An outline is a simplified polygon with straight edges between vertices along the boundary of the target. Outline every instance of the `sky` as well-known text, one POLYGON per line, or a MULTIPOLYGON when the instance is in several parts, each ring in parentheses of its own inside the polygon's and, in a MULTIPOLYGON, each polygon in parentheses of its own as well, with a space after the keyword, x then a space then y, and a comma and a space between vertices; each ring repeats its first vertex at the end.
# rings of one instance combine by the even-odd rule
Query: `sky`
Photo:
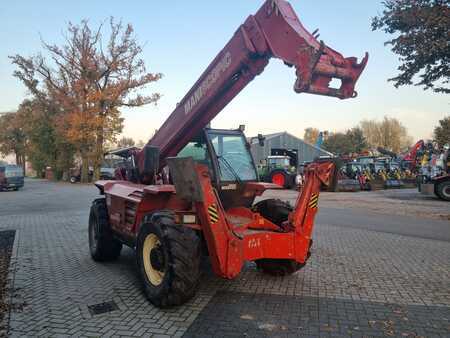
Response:
MULTIPOLYGON (((83 19, 88 19, 91 24, 96 26, 111 16, 133 25, 139 42, 144 44, 143 58, 149 71, 163 73, 163 79, 147 87, 145 94, 158 92, 163 95, 157 105, 122 110, 125 121, 123 135, 146 142, 164 121, 248 15, 255 13, 262 4, 263 0, 191 1, 175 0, 169 1, 139 0, 134 1, 100 0, 57 1, 53 0, 25 1, 0 0, 0 9, 0 111, 13 111, 28 94, 24 86, 12 75, 14 68, 7 56, 17 54, 31 56, 41 50, 41 37, 48 42, 60 44, 63 39, 62 35, 69 22, 78 23, 83 19)), ((313 127, 322 130, 343 131, 354 126, 364 119, 382 119, 385 115, 397 118, 407 127, 413 139, 431 138, 433 129, 441 119, 449 113, 449 97, 412 86, 396 89, 387 79, 396 75, 396 69, 399 64, 398 58, 383 43, 390 37, 381 32, 371 32, 370 19, 382 11, 381 0, 362 1, 358 0, 334 1, 290 0, 303 25, 311 32, 318 27, 325 43, 346 56, 363 57, 366 50, 370 55, 369 63, 357 84, 358 98, 343 101, 333 98, 304 94, 297 94, 292 90, 295 79, 294 69, 286 67, 280 60, 273 59, 265 71, 252 82, 214 119, 212 126, 216 128, 235 128, 245 123, 247 136, 284 131, 302 137, 306 127, 313 127)))

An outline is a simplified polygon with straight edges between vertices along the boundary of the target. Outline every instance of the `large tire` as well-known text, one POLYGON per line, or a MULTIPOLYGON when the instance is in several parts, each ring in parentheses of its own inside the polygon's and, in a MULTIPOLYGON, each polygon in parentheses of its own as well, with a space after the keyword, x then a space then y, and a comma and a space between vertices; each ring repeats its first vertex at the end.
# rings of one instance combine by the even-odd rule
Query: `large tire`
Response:
POLYGON ((140 272, 144 285, 144 292, 151 303, 158 307, 163 308, 180 305, 186 302, 194 296, 198 287, 200 276, 201 246, 199 237, 195 231, 182 225, 177 225, 169 214, 156 214, 146 219, 141 227, 137 243, 137 259, 140 272))
POLYGON ((114 237, 110 227, 106 203, 105 198, 95 199, 92 204, 89 219, 89 244, 91 256, 95 261, 109 261, 117 259, 120 255, 122 247, 122 243, 115 238, 114 237))
POLYGON ((289 189, 295 185, 295 177, 289 173, 284 170, 280 169, 276 169, 269 174, 269 182, 272 183, 276 184, 286 189, 289 189))
MULTIPOLYGON (((293 210, 289 204, 280 200, 272 199, 268 199, 257 203, 253 206, 253 211, 260 213, 265 218, 284 229, 282 225, 288 218, 289 213, 293 210)), ((255 261, 258 269, 265 273, 276 276, 283 276, 290 275, 300 270, 306 264, 299 263, 293 260, 285 259, 260 259, 255 261)), ((308 259, 310 255, 310 252, 308 252, 308 259)), ((311 248, 312 241, 311 240, 310 246, 311 248)))
POLYGON ((258 269, 267 274, 274 276, 285 276, 290 275, 300 270, 305 265, 297 262, 293 260, 283 259, 260 259, 255 262, 258 269))
POLYGON ((435 191, 437 196, 443 200, 448 201, 450 201, 450 180, 446 180, 436 185, 436 187, 435 191))

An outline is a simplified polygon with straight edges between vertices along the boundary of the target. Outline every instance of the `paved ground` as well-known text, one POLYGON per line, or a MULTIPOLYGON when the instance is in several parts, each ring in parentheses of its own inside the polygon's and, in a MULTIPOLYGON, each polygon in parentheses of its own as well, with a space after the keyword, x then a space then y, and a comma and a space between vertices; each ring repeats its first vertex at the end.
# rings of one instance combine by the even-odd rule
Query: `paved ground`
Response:
MULTIPOLYGON (((166 311, 156 309, 146 301, 142 293, 132 250, 125 250, 118 263, 97 264, 89 258, 86 225, 90 202, 96 195, 96 189, 91 186, 56 184, 43 181, 28 181, 23 191, 0 193, 0 230, 17 229, 12 265, 14 303, 24 305, 11 312, 9 320, 11 336, 61 336, 68 335, 91 336, 186 336, 190 337, 223 336, 325 336, 350 336, 448 337, 450 333, 450 248, 448 232, 449 222, 426 216, 422 219, 416 210, 413 218, 387 215, 378 210, 366 215, 359 210, 357 201, 362 195, 365 201, 371 198, 367 195, 332 194, 323 196, 315 234, 312 258, 307 266, 297 274, 286 278, 273 278, 257 272, 253 264, 248 264, 238 279, 231 281, 222 280, 213 276, 206 263, 199 295, 185 306, 166 311), (112 301, 117 307, 114 311, 96 315, 89 310, 89 306, 112 301), (385 227, 388 222, 396 226, 385 227), (341 198, 343 203, 332 201, 341 198), (417 230, 421 226, 428 231, 417 230)), ((388 205, 390 197, 377 194, 374 198, 388 205)), ((290 193, 284 193, 283 199, 296 198, 290 193)), ((442 208, 438 201, 428 200, 430 204, 442 208)))
POLYGON ((7 331, 5 316, 8 316, 10 299, 8 290, 7 289, 7 280, 10 261, 12 250, 14 243, 15 231, 11 230, 4 231, 0 231, 0 336, 4 335, 7 331))

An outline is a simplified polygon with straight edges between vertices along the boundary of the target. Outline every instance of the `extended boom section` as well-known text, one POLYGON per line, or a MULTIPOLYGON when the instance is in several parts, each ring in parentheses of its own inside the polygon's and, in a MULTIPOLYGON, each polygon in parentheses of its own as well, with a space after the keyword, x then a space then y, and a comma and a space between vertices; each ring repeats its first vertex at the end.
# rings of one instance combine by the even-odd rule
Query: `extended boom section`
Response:
MULTIPOLYGON (((165 165, 164 158, 174 156, 218 114, 243 88, 262 72, 272 57, 280 59, 289 66, 295 67, 297 77, 294 87, 294 91, 336 97, 343 99, 356 97, 355 85, 368 60, 368 54, 359 64, 354 57, 346 58, 320 41, 304 28, 290 4, 283 0, 271 0, 265 2, 257 13, 248 17, 244 24, 239 27, 231 39, 216 57, 150 141, 148 145, 160 148, 161 166, 165 165), (341 82, 340 88, 330 88, 330 81, 338 78, 341 82)), ((142 154, 139 163, 142 169, 143 161, 142 154)))

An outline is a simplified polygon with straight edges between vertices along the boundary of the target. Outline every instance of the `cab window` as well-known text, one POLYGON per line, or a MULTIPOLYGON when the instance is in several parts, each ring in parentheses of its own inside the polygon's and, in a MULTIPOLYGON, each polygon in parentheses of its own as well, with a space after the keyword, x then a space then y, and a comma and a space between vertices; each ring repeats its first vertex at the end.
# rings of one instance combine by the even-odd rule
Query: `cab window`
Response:
POLYGON ((242 135, 230 135, 212 132, 208 133, 218 159, 220 177, 221 181, 234 181, 238 180, 245 181, 257 181, 256 173, 251 155, 246 146, 246 141, 242 135))
POLYGON ((209 167, 211 167, 210 159, 208 150, 206 144, 202 142, 190 142, 178 153, 177 157, 192 157, 195 162, 207 165, 209 167))

